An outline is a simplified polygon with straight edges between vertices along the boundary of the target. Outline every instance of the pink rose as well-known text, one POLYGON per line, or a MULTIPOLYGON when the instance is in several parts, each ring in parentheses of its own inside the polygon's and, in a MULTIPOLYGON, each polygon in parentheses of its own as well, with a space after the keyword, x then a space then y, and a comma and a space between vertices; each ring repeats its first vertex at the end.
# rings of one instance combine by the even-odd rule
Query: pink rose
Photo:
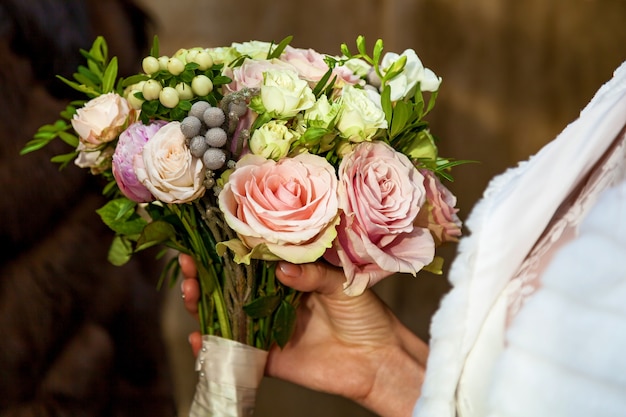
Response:
POLYGON ((121 191, 129 199, 139 203, 152 201, 154 198, 150 192, 137 178, 134 166, 134 158, 142 153, 144 146, 148 141, 160 128, 167 123, 164 121, 155 121, 148 125, 138 122, 132 124, 125 130, 120 135, 112 160, 112 172, 121 191))
POLYGON ((291 65, 278 59, 270 60, 257 60, 245 59, 242 65, 233 69, 227 68, 223 73, 234 81, 226 86, 230 91, 239 91, 245 88, 260 88, 263 83, 264 73, 270 70, 281 70, 279 69, 295 71, 295 68, 291 65))
POLYGON ((88 148, 95 148, 104 143, 114 140, 128 124, 134 121, 135 112, 131 107, 126 99, 119 95, 114 93, 107 93, 99 96, 89 101, 81 108, 77 109, 76 113, 71 121, 73 127, 79 137, 81 142, 88 148))
POLYGON ((345 156, 339 167, 339 189, 340 207, 343 211, 335 245, 325 256, 328 261, 343 268, 346 276, 344 292, 350 295, 358 295, 385 277, 397 272, 415 274, 434 259, 434 241, 427 228, 414 227, 414 221, 425 201, 426 191, 423 184, 424 178, 405 155, 397 152, 384 142, 361 142, 350 155, 345 156))
POLYGON ((240 239, 248 248, 252 249, 263 243, 273 255, 293 263, 303 263, 316 261, 331 246, 336 236, 335 226, 338 220, 337 178, 333 167, 323 157, 304 153, 292 158, 284 158, 277 162, 256 155, 248 154, 241 159, 219 195, 219 205, 229 226, 236 231, 240 239))
POLYGON ((446 242, 456 242, 462 233, 461 230, 462 223, 457 215, 456 198, 441 182, 435 174, 429 170, 423 169, 419 171, 423 174, 427 201, 424 208, 418 217, 416 224, 428 228, 434 236, 437 245, 446 242))
POLYGON ((301 49, 287 46, 281 58, 281 60, 294 66, 300 77, 301 78, 307 81, 313 86, 322 78, 329 68, 327 64, 324 60, 324 55, 321 54, 312 49, 301 49))
MULTIPOLYGON (((309 86, 314 87, 321 80, 328 70, 329 66, 324 59, 324 55, 312 49, 303 49, 287 46, 281 58, 281 60, 293 65, 301 78, 309 82, 309 86)), ((335 89, 339 89, 344 85, 354 85, 360 83, 361 79, 348 68, 344 66, 334 67, 329 82, 336 76, 335 89)))

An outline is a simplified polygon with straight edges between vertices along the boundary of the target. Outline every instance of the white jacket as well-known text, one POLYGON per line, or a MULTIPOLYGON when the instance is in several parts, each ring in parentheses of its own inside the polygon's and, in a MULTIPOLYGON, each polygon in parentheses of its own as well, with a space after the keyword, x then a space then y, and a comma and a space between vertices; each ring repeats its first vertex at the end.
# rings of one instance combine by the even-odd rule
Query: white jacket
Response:
MULTIPOLYGON (((601 416, 626 415, 626 308, 616 309, 610 318, 599 313, 607 306, 622 300, 626 307, 626 213, 624 183, 606 192, 581 228, 579 237, 562 250, 542 277, 542 286, 521 310, 504 335, 505 310, 502 305, 506 287, 549 223, 556 210, 611 145, 626 124, 626 62, 614 73, 614 78, 601 88, 576 121, 572 123, 555 139, 529 160, 493 179, 466 222, 470 234, 460 242, 458 255, 451 267, 450 278, 453 288, 444 298, 431 326, 431 350, 421 397, 413 411, 416 417, 478 417, 513 415, 518 416, 601 416), (539 319, 562 314, 563 321, 539 319), (462 380, 465 371, 481 377, 462 380), (580 299, 594 298, 582 308, 580 299)), ((623 172, 626 168, 625 160, 621 165, 623 172)))

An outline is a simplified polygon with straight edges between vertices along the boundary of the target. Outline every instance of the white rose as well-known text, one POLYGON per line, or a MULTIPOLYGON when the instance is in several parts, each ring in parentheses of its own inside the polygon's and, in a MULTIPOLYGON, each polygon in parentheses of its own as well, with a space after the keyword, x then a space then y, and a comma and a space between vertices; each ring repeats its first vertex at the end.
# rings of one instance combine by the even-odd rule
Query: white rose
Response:
POLYGON ((181 130, 179 122, 170 122, 159 130, 145 145, 141 154, 136 157, 134 161, 135 172, 139 181, 159 200, 166 203, 184 203, 192 201, 202 196, 205 190, 203 184, 205 171, 201 160, 192 156, 186 144, 186 139, 181 130))
POLYGON ((250 149, 253 154, 262 156, 266 159, 272 159, 277 161, 287 155, 290 149, 290 144, 298 138, 297 134, 286 126, 286 121, 280 121, 272 120, 255 130, 250 139, 249 144, 250 149))
POLYGON ((262 41, 247 41, 249 42, 237 43, 233 43, 232 46, 236 51, 242 55, 246 55, 253 59, 258 60, 262 60, 267 59, 268 54, 272 45, 271 43, 262 41))
POLYGON ((370 140, 379 129, 387 128, 387 124, 384 113, 381 107, 379 95, 371 90, 356 88, 348 85, 343 89, 341 102, 342 106, 336 127, 344 138, 348 139, 352 142, 360 142, 370 140))
POLYGON ((270 70, 264 73, 264 79, 261 89, 260 97, 259 95, 252 100, 253 104, 252 108, 258 113, 267 112, 276 118, 290 118, 295 116, 296 114, 313 106, 316 101, 311 89, 306 81, 299 78, 296 71, 282 70, 270 70))
POLYGON ((421 61, 413 49, 407 49, 400 55, 393 53, 386 53, 381 62, 381 70, 385 75, 392 65, 399 60, 402 56, 406 56, 406 63, 402 72, 387 82, 391 89, 391 100, 396 101, 413 95, 413 90, 419 81, 421 91, 437 91, 441 82, 441 78, 436 76, 433 71, 424 67, 421 61))
POLYGON ((114 140, 128 124, 135 113, 131 108, 127 100, 115 93, 108 93, 99 96, 89 101, 81 108, 77 109, 76 113, 71 120, 72 127, 86 147, 95 148, 104 143, 114 140))

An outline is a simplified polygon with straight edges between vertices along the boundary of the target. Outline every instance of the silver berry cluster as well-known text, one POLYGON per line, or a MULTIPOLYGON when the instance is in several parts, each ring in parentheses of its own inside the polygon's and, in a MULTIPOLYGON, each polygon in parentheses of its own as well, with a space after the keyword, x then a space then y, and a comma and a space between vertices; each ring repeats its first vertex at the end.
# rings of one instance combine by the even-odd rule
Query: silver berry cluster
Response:
POLYGON ((227 160, 227 152, 224 148, 228 141, 227 131, 223 128, 227 117, 221 108, 211 106, 207 101, 198 101, 192 105, 187 117, 184 118, 181 123, 181 130, 183 134, 189 141, 189 147, 191 152, 194 157, 202 159, 205 168, 212 171, 217 171, 223 168, 227 160))
POLYGON ((219 107, 215 107, 206 101, 198 101, 193 104, 187 115, 181 122, 181 131, 186 138, 191 154, 195 157, 201 159, 206 170, 206 176, 205 185, 209 188, 215 184, 215 172, 228 168, 233 168, 235 163, 232 158, 236 159, 241 153, 249 137, 249 131, 245 129, 239 129, 240 118, 247 114, 249 101, 253 95, 258 94, 258 89, 243 89, 245 90, 227 94, 221 101, 219 107))

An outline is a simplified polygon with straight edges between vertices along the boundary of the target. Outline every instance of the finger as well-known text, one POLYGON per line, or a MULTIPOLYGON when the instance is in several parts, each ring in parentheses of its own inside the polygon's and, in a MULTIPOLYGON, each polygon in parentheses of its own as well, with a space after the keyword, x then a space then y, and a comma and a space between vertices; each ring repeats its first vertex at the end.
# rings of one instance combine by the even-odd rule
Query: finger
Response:
POLYGON ((199 282, 194 278, 187 278, 182 280, 181 285, 181 290, 183 299, 183 303, 186 309, 189 313, 193 315, 197 315, 198 311, 198 303, 200 295, 200 291, 199 282))
POLYGON ((197 269, 193 258, 189 255, 181 253, 178 257, 178 261, 181 268, 182 275, 186 278, 193 278, 197 277, 197 269))
POLYGON ((299 291, 308 292, 316 292, 324 294, 330 294, 341 293, 345 281, 345 277, 341 269, 333 267, 325 263, 321 262, 302 264, 294 264, 283 261, 280 261, 276 270, 276 277, 284 284, 299 291))
POLYGON ((194 356, 197 357, 199 352, 202 347, 202 337, 200 333, 201 332, 194 332, 190 334, 188 339, 194 356))

